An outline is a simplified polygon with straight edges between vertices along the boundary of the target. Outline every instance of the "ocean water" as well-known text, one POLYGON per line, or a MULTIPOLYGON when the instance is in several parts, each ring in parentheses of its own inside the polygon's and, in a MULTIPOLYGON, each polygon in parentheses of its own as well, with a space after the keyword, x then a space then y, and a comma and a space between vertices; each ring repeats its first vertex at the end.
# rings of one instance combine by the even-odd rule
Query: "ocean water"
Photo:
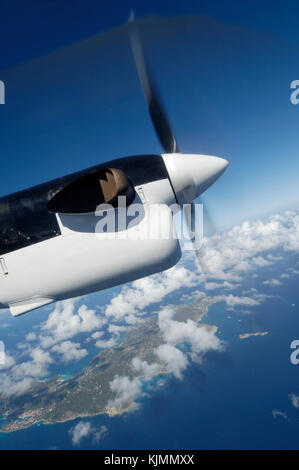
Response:
MULTIPOLYGON (((153 383, 152 388, 140 402, 139 410, 126 415, 110 418, 105 415, 84 419, 91 422, 95 429, 105 424, 110 434, 95 445, 91 437, 84 439, 78 448, 91 449, 222 449, 299 449, 299 410, 293 407, 289 395, 293 393, 299 395, 299 367, 290 363, 290 343, 295 339, 299 339, 299 301, 298 282, 295 277, 272 291, 274 297, 266 300, 251 313, 229 312, 222 303, 212 305, 204 321, 218 326, 219 335, 225 343, 225 353, 209 353, 202 364, 190 365, 181 381, 170 377, 164 386, 158 387, 153 383), (267 330, 267 335, 240 340, 239 334, 267 330), (273 416, 274 409, 284 414, 273 416)), ((0 449, 42 449, 53 448, 66 449, 73 448, 69 431, 79 420, 53 425, 36 425, 28 429, 9 434, 0 434, 0 449)))

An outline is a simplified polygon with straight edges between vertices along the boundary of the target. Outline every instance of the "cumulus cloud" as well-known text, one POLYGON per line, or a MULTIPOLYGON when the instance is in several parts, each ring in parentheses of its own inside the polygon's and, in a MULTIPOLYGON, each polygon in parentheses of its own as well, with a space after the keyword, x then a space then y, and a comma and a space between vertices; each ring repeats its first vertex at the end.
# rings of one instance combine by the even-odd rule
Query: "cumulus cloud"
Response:
POLYGON ((117 344, 116 337, 113 337, 112 335, 112 337, 106 340, 100 340, 96 341, 95 346, 100 349, 106 349, 114 347, 117 344))
POLYGON ((166 366, 169 372, 178 378, 182 378, 182 372, 188 367, 189 360, 201 362, 203 355, 209 351, 220 351, 224 348, 221 342, 214 332, 209 330, 205 327, 198 324, 190 319, 182 322, 174 320, 173 317, 175 312, 173 308, 169 307, 164 307, 159 313, 159 317, 158 321, 159 327, 165 341, 165 344, 160 345, 155 351, 158 357, 166 366), (185 353, 176 347, 181 344, 190 345, 191 351, 185 353))
POLYGON ((34 332, 30 332, 32 333, 27 334, 25 338, 28 341, 35 341, 37 338, 36 334, 34 332))
POLYGON ((231 294, 230 295, 224 296, 217 296, 218 301, 225 301, 228 307, 232 307, 233 308, 240 305, 251 306, 255 306, 259 305, 262 301, 255 299, 257 298, 253 298, 246 296, 235 296, 231 294))
POLYGON ((204 288, 207 290, 213 290, 218 289, 222 287, 222 283, 212 282, 207 282, 204 284, 204 288))
POLYGON ((42 347, 46 348, 64 340, 70 339, 80 333, 87 332, 91 332, 100 328, 104 324, 105 320, 97 314, 95 310, 89 309, 86 305, 82 305, 76 310, 75 308, 76 300, 71 299, 56 303, 53 313, 52 311, 44 325, 43 323, 42 329, 44 334, 40 337, 42 347))
POLYGON ((104 334, 104 332, 97 332, 92 335, 92 338, 97 340, 95 344, 99 349, 103 349, 115 347, 119 341, 120 335, 128 329, 128 326, 119 325, 115 325, 113 323, 109 325, 107 329, 107 333, 109 333, 112 335, 107 339, 98 339, 101 338, 104 334))
POLYGON ((290 397, 289 395, 292 404, 295 408, 299 408, 299 396, 294 394, 290 394, 290 397))
MULTIPOLYGON (((150 364, 138 357, 134 357, 131 363, 132 371, 139 375, 132 378, 128 376, 122 376, 116 375, 110 383, 110 390, 115 393, 115 397, 107 402, 107 409, 122 411, 126 409, 129 411, 135 410, 137 406, 136 400, 144 394, 142 390, 142 381, 147 382, 151 380, 156 375, 161 371, 161 363, 154 363, 150 364)), ((157 356, 167 369, 169 373, 173 374, 178 378, 182 378, 182 373, 186 368, 188 364, 188 360, 180 350, 169 344, 163 344, 156 349, 157 356)))
POLYGON ((154 363, 150 364, 146 361, 142 361, 139 357, 135 357, 132 361, 132 367, 137 373, 142 375, 146 381, 151 380, 153 376, 154 376, 160 371, 161 367, 159 364, 154 363))
POLYGON ((180 322, 173 319, 174 313, 174 308, 166 307, 159 312, 159 327, 166 343, 156 347, 155 353, 160 362, 150 364, 146 361, 142 360, 138 357, 133 358, 131 365, 134 372, 138 373, 138 377, 131 378, 127 376, 121 377, 117 375, 110 383, 110 388, 116 394, 115 398, 108 402, 107 407, 122 410, 129 406, 136 405, 136 401, 142 394, 142 389, 141 378, 147 382, 161 371, 161 362, 168 371, 180 380, 184 371, 188 367, 189 359, 198 362, 206 352, 213 350, 219 351, 223 349, 222 343, 216 335, 211 331, 202 326, 197 325, 193 320, 189 319, 185 322, 180 322), (182 343, 190 344, 191 350, 188 354, 183 352, 176 346, 182 343))
POLYGON ((203 292, 198 290, 194 290, 189 294, 183 294, 180 299, 183 302, 187 302, 191 301, 194 302, 198 302, 203 299, 207 295, 203 292))
MULTIPOLYGON (((203 248, 199 251, 200 263, 204 268, 206 273, 206 277, 216 280, 223 280, 232 281, 241 279, 241 274, 257 268, 268 266, 274 262, 280 260, 282 256, 275 256, 268 252, 271 250, 280 249, 287 251, 299 252, 299 214, 294 211, 287 211, 283 214, 273 215, 267 219, 250 222, 248 221, 244 222, 240 225, 233 227, 230 231, 220 234, 216 234, 212 237, 206 239, 203 248)), ((199 271, 202 270, 198 264, 199 271)))
POLYGON ((204 287, 207 290, 224 289, 231 290, 236 288, 240 285, 239 284, 233 283, 226 281, 220 283, 218 282, 205 282, 204 287))
POLYGON ((93 443, 96 444, 98 443, 106 437, 107 437, 109 433, 108 428, 104 425, 103 425, 98 429, 100 430, 95 431, 94 434, 93 439, 93 443))
POLYGON ((273 279, 266 280, 262 282, 264 283, 262 284, 267 285, 271 287, 274 287, 282 285, 281 281, 271 278, 273 279))
POLYGON ((143 395, 142 388, 142 381, 150 381, 154 376, 160 372, 161 368, 161 364, 155 363, 150 364, 136 356, 132 359, 131 363, 132 371, 139 375, 132 378, 125 376, 116 375, 110 383, 110 390, 115 393, 115 397, 107 402, 107 409, 115 409, 119 411, 127 408, 127 412, 136 409, 137 405, 136 400, 143 395))
POLYGON ((108 331, 113 334, 117 336, 120 336, 121 333, 127 331, 128 327, 127 326, 123 326, 112 324, 110 324, 108 328, 108 331))
POLYGON ((91 338, 95 340, 100 338, 104 335, 104 331, 98 331, 94 333, 91 336, 91 338))
POLYGON ((68 362, 76 360, 76 361, 81 359, 87 355, 88 353, 86 349, 80 349, 80 343, 76 343, 69 341, 65 341, 60 344, 53 347, 52 350, 53 351, 61 355, 62 357, 63 362, 67 363, 68 362))
POLYGON ((258 257, 253 257, 251 260, 252 263, 258 267, 262 267, 269 266, 273 264, 273 260, 266 259, 261 256, 256 256, 258 257))
POLYGON ((188 360, 184 354, 177 348, 170 344, 163 344, 156 349, 156 353, 160 360, 166 364, 168 371, 176 377, 180 379, 182 378, 182 372, 187 368, 188 364, 188 360))
MULTIPOLYGON (((204 285, 205 290, 226 289, 231 290, 238 287, 244 275, 258 269, 267 267, 282 259, 282 256, 274 255, 269 251, 279 249, 290 251, 299 252, 299 215, 294 211, 288 211, 283 214, 274 215, 264 220, 248 221, 234 227, 229 231, 205 239, 204 245, 199 252, 200 264, 195 260, 199 272, 193 272, 180 265, 178 265, 163 273, 138 280, 132 283, 131 287, 124 287, 118 295, 113 298, 105 310, 106 317, 112 317, 119 322, 125 320, 129 325, 137 322, 139 317, 149 305, 162 301, 166 296, 182 287, 194 287, 200 284, 204 285)), ((230 308, 239 305, 255 306, 263 301, 260 299, 244 298, 228 296, 225 300, 230 308)), ((276 280, 270 280, 267 285, 278 286, 280 281, 276 280)), ((195 259, 193 255, 187 253, 185 259, 195 259)))
POLYGON ((132 283, 132 288, 124 287, 120 293, 111 300, 105 311, 106 317, 113 317, 118 320, 127 320, 128 316, 135 317, 142 312, 145 308, 154 303, 160 302, 167 295, 183 287, 190 287, 195 286, 198 281, 197 276, 192 272, 182 266, 176 266, 160 274, 140 279, 132 283))
POLYGON ((92 442, 97 443, 108 435, 108 428, 103 425, 98 429, 97 429, 89 422, 80 421, 73 427, 68 431, 71 436, 73 446, 79 446, 82 442, 82 440, 87 438, 93 436, 92 442))
POLYGON ((16 361, 15 361, 14 357, 7 353, 3 352, 4 360, 3 364, 0 360, 0 371, 3 370, 7 370, 11 368, 11 367, 15 365, 16 361))
POLYGON ((20 395, 29 389, 39 379, 46 376, 48 373, 48 365, 52 363, 53 361, 49 353, 39 348, 35 348, 30 354, 32 360, 22 362, 11 367, 8 375, 0 375, 0 394, 5 397, 12 395, 20 395))
POLYGON ((131 379, 127 376, 120 376, 116 375, 114 379, 110 383, 110 387, 112 392, 116 395, 114 399, 108 401, 107 407, 108 409, 115 408, 118 410, 122 410, 127 407, 130 406, 131 409, 133 409, 132 403, 136 406, 135 401, 142 393, 142 385, 138 377, 131 379))
POLYGON ((159 319, 158 321, 160 329, 166 342, 174 346, 181 343, 189 343, 194 357, 201 355, 211 350, 215 350, 219 351, 223 349, 221 342, 214 332, 208 330, 203 326, 198 325, 197 323, 190 319, 184 322, 177 321, 173 319, 174 313, 174 308, 166 307, 159 312, 159 319))
POLYGON ((71 433, 72 443, 74 445, 80 445, 83 439, 87 437, 91 434, 92 430, 92 426, 90 422, 86 422, 80 421, 77 425, 69 430, 70 435, 71 433))
POLYGON ((46 321, 40 325, 36 332, 31 332, 26 335, 26 339, 29 343, 19 343, 16 347, 23 351, 19 358, 14 359, 10 356, 6 356, 6 363, 0 367, 0 370, 9 370, 6 374, 0 376, 0 394, 5 397, 12 395, 21 395, 31 388, 36 382, 49 374, 49 366, 54 362, 51 354, 55 353, 65 363, 76 360, 80 360, 88 354, 87 350, 80 347, 80 343, 70 341, 70 338, 80 333, 88 333, 100 328, 107 322, 103 316, 97 315, 95 310, 88 309, 84 304, 75 309, 77 299, 72 299, 62 302, 58 302, 46 321), (34 347, 31 346, 34 340, 38 344, 34 347), (28 361, 23 359, 24 356, 28 356, 28 361))

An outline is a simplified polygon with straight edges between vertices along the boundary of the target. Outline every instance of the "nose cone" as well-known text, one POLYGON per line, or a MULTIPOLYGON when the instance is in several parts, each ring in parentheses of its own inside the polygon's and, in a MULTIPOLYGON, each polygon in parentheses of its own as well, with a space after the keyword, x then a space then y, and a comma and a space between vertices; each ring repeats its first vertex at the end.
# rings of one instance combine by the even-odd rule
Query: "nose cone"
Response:
POLYGON ((184 204, 190 203, 200 195, 218 179, 228 166, 228 161, 223 158, 205 155, 189 154, 177 154, 166 154, 162 155, 174 190, 179 203, 184 204))

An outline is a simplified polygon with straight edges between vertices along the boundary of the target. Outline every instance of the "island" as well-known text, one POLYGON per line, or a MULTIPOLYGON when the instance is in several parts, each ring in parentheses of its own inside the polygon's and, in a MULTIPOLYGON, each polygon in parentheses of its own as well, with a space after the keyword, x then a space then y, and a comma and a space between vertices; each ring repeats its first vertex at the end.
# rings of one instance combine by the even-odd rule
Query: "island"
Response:
POLYGON ((250 337, 263 336, 267 335, 268 334, 267 330, 266 332, 262 332, 250 333, 240 334, 239 337, 241 339, 246 339, 250 337))
MULTIPOLYGON (((128 376, 131 380, 139 375, 131 368, 131 361, 136 356, 149 363, 159 363, 161 367, 157 374, 166 374, 167 370, 164 364, 158 360, 154 350, 165 342, 158 325, 157 315, 151 315, 142 322, 129 329, 122 343, 112 348, 101 350, 89 363, 87 367, 75 376, 64 379, 63 375, 56 375, 38 382, 28 391, 20 396, 12 396, 1 399, 0 408, 0 415, 3 421, 0 432, 7 433, 27 428, 37 423, 51 424, 64 422, 78 418, 91 417, 104 413, 112 416, 126 412, 133 406, 135 402, 130 402, 122 409, 109 408, 106 404, 116 396, 109 385, 116 375, 123 376, 128 376)), ((217 326, 203 324, 201 321, 208 311, 211 304, 217 301, 209 297, 206 297, 197 303, 192 304, 181 304, 175 307, 174 319, 178 321, 185 321, 189 318, 197 322, 199 326, 213 332, 217 332, 217 326)))

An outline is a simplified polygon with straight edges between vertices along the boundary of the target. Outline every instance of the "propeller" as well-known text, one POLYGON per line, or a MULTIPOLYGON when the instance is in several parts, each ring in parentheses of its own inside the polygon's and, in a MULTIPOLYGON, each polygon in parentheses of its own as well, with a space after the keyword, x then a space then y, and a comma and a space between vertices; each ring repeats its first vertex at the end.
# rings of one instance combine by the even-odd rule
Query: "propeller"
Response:
POLYGON ((139 78, 145 99, 153 125, 162 146, 166 153, 178 153, 179 151, 176 139, 162 104, 162 100, 149 70, 144 53, 138 30, 136 25, 134 12, 132 11, 129 18, 130 36, 133 54, 139 78))
MULTIPOLYGON (((221 175, 227 166, 228 162, 222 158, 199 155, 189 155, 179 154, 179 150, 176 138, 165 110, 162 103, 163 103, 151 73, 145 56, 136 22, 134 12, 132 11, 128 21, 129 31, 132 49, 137 71, 144 96, 155 131, 160 142, 166 154, 163 156, 173 185, 177 200, 183 209, 184 217, 189 239, 193 245, 193 250, 196 256, 203 275, 206 270, 201 261, 199 254, 197 239, 194 232, 194 228, 196 224, 195 216, 196 212, 193 200, 200 195, 206 189, 221 175), (183 206, 188 203, 187 211, 183 206)), ((203 234, 203 226, 201 230, 203 234)))

